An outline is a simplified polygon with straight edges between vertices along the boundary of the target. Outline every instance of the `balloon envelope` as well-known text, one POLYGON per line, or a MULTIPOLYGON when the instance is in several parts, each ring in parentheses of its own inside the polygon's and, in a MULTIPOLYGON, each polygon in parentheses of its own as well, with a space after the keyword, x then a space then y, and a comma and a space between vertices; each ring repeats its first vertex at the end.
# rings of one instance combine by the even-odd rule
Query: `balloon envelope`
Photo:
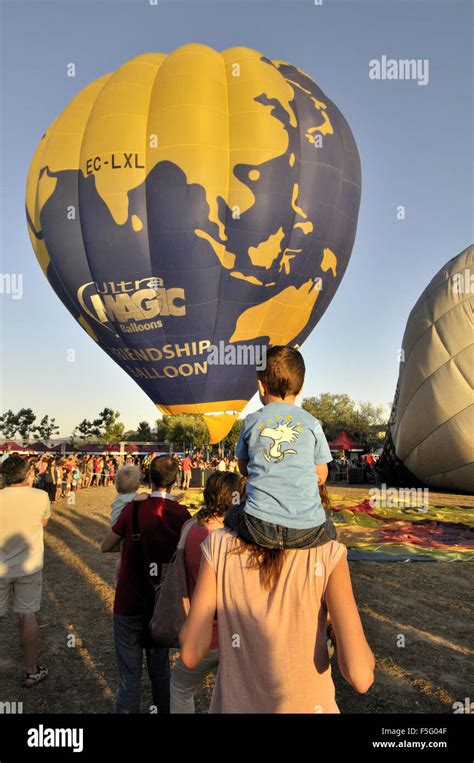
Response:
POLYGON ((451 260, 435 275, 418 300, 409 316, 402 344, 403 349, 397 391, 389 426, 389 433, 397 456, 411 473, 428 486, 448 490, 474 492, 474 459, 473 455, 474 409, 473 393, 474 379, 474 326, 473 322, 474 290, 471 282, 474 265, 474 246, 470 246, 451 260))
POLYGON ((344 117, 309 76, 290 64, 270 60, 255 50, 234 47, 221 53, 203 45, 191 44, 166 54, 142 54, 81 90, 45 133, 33 158, 27 183, 26 206, 30 238, 43 271, 60 299, 89 335, 126 371, 164 413, 240 411, 256 390, 254 355, 224 354, 225 348, 251 350, 270 344, 301 345, 328 307, 347 266, 355 235, 360 197, 360 161, 354 139, 344 117), (224 348, 213 363, 209 355, 209 348, 224 348))

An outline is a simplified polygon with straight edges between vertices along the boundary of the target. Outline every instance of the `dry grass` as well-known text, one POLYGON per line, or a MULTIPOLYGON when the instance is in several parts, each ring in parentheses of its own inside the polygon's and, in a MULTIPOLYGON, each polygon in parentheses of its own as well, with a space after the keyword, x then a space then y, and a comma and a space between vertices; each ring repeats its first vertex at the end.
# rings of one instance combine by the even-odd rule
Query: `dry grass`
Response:
MULTIPOLYGON (((44 683, 29 690, 21 689, 21 658, 14 615, 10 614, 3 620, 0 635, 0 701, 23 701, 25 712, 69 713, 74 712, 114 713, 115 665, 111 620, 114 591, 114 570, 116 555, 101 555, 99 545, 108 527, 108 519, 114 488, 89 489, 78 493, 75 507, 63 500, 54 507, 52 520, 47 528, 43 604, 40 614, 41 661, 49 667, 50 675, 44 683), (71 646, 71 635, 75 636, 75 646, 71 646)), ((334 669, 340 712, 351 713, 364 712, 451 713, 453 701, 462 701, 472 693, 473 665, 470 629, 473 613, 473 563, 415 563, 353 562, 351 566, 354 588, 368 639, 377 656, 377 676, 375 684, 367 695, 356 695, 334 669)), ((210 676, 197 696, 197 711, 206 713, 212 690, 212 680, 210 676)), ((359 501, 367 494, 364 488, 331 487, 331 493, 338 491, 359 501)), ((472 498, 438 495, 439 502, 472 505, 472 498)), ((148 678, 143 679, 143 711, 148 713, 151 700, 148 678)))

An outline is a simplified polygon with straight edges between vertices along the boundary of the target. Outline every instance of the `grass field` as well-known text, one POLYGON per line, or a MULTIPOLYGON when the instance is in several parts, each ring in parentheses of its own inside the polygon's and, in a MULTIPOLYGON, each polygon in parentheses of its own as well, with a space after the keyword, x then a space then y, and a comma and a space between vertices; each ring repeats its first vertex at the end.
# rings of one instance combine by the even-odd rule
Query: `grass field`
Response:
MULTIPOLYGON (((110 504, 115 494, 114 487, 82 490, 77 494, 75 506, 69 506, 64 498, 54 506, 52 518, 45 533, 45 562, 43 604, 39 615, 42 664, 49 668, 50 674, 46 681, 31 689, 21 689, 22 664, 15 618, 11 612, 0 624, 0 701, 22 701, 24 713, 113 713, 116 680, 111 618, 114 594, 114 568, 117 556, 100 554, 100 543, 108 527, 110 504)), ((462 702, 472 694, 474 660, 472 639, 474 562, 399 563, 352 562, 351 570, 356 597, 368 639, 377 657, 376 682, 367 695, 357 695, 334 670, 338 704, 342 713, 392 712, 397 713, 453 713, 453 702, 462 702)), ((197 712, 207 712, 214 680, 209 677, 197 697, 197 712)), ((355 502, 367 496, 366 488, 331 487, 331 492, 354 496, 355 502)), ((143 681, 142 710, 147 713, 152 700, 147 676, 143 681)), ((466 505, 470 500, 463 496, 462 501, 466 505)))

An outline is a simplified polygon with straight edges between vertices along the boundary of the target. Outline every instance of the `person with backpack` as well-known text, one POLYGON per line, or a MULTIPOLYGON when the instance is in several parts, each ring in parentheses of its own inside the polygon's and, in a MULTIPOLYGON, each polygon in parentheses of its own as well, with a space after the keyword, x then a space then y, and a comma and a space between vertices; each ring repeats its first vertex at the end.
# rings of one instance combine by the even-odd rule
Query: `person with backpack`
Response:
POLYGON ((156 648, 151 640, 148 627, 153 611, 156 586, 160 583, 163 566, 170 562, 176 550, 182 527, 190 517, 188 510, 171 497, 171 490, 176 480, 177 470, 176 462, 172 457, 165 455, 154 458, 148 471, 153 491, 146 500, 129 502, 125 507, 102 542, 102 552, 115 551, 123 540, 121 562, 116 588, 113 615, 113 628, 118 670, 118 687, 116 697, 116 708, 118 713, 140 713, 142 662, 144 649, 152 688, 153 702, 160 714, 170 713, 170 668, 168 648, 156 648))

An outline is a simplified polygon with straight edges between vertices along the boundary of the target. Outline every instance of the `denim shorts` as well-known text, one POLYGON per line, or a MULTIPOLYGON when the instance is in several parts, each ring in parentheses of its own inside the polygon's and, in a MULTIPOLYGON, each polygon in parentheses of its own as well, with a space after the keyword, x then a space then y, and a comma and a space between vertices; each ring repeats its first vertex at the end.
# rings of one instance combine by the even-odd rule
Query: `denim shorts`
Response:
POLYGON ((302 529, 290 528, 264 521, 246 513, 245 502, 229 509, 225 514, 224 523, 225 527, 234 531, 245 541, 270 549, 308 549, 323 545, 332 540, 337 540, 337 532, 331 519, 327 517, 325 523, 314 528, 302 529))

